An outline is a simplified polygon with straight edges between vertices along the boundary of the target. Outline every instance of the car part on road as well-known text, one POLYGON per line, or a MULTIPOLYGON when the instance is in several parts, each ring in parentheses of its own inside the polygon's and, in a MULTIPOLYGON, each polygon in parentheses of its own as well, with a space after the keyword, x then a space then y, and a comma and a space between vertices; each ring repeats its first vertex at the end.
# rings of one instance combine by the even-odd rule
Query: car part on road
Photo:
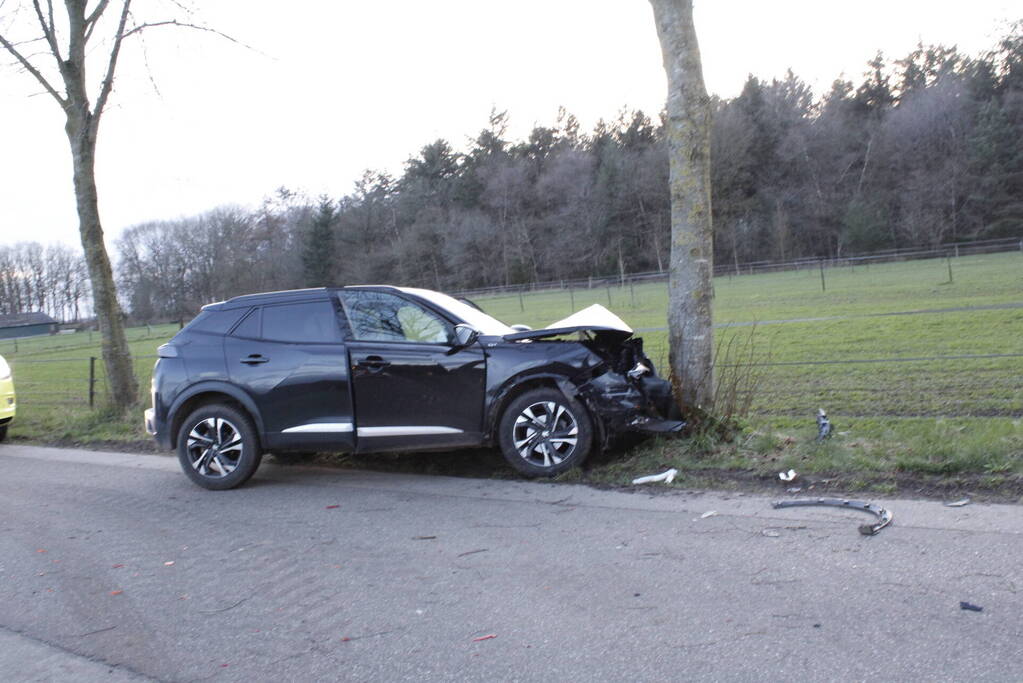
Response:
POLYGON ((588 456, 593 444, 593 428, 585 408, 556 389, 544 388, 524 393, 510 403, 501 420, 499 441, 504 457, 515 469, 528 476, 553 476, 579 464, 588 456))
POLYGON ((965 601, 960 601, 960 610, 970 611, 981 612, 983 611, 983 607, 975 605, 965 601))
POLYGON ((972 500, 968 497, 955 501, 946 503, 945 502, 944 506, 949 507, 963 507, 970 504, 972 500))
POLYGON ((679 471, 675 468, 671 468, 659 474, 645 476, 637 478, 632 481, 634 485, 663 482, 670 485, 679 471))
POLYGON ((221 490, 233 488, 240 485, 249 479, 258 467, 262 456, 255 430, 247 416, 238 410, 228 405, 214 403, 201 406, 190 414, 182 423, 177 440, 178 457, 183 470, 192 481, 206 489, 221 490))
POLYGON ((827 506, 856 509, 873 514, 877 517, 878 521, 873 524, 867 524, 859 526, 859 532, 864 535, 874 535, 891 523, 894 515, 886 509, 867 502, 843 499, 829 498, 817 498, 813 499, 797 499, 774 502, 772 506, 776 509, 791 507, 814 506, 827 506))
POLYGON ((816 440, 818 443, 822 442, 831 436, 832 426, 824 410, 822 408, 818 410, 817 418, 818 432, 816 440))

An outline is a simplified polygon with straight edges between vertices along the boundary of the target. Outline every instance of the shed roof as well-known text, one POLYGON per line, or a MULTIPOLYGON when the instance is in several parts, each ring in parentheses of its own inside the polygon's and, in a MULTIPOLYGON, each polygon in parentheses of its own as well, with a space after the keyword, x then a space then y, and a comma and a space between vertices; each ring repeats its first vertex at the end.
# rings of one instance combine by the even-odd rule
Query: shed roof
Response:
POLYGON ((43 312, 27 312, 29 313, 9 314, 0 314, 0 328, 6 328, 45 324, 55 324, 59 322, 43 312))

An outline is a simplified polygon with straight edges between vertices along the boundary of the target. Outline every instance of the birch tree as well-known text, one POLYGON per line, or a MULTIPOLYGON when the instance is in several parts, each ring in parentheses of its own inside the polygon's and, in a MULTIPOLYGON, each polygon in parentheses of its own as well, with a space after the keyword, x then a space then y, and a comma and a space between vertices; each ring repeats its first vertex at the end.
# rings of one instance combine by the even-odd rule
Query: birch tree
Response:
POLYGON ((713 241, 711 207, 710 160, 711 107, 704 83, 699 49, 693 20, 692 0, 651 0, 668 82, 667 113, 665 136, 668 145, 671 212, 671 243, 669 289, 669 354, 674 391, 683 411, 694 417, 712 408, 714 392, 712 310, 713 288, 713 241))

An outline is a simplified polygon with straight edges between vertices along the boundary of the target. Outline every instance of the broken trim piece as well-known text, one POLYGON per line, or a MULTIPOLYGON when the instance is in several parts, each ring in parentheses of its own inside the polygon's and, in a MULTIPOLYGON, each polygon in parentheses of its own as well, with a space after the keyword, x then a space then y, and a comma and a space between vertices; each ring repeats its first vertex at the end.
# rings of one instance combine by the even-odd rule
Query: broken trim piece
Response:
POLYGON ((893 514, 886 509, 868 502, 833 498, 817 498, 813 499, 797 499, 773 502, 772 507, 776 509, 791 507, 814 506, 827 506, 856 509, 873 514, 877 517, 878 521, 874 524, 866 524, 859 526, 859 532, 864 535, 874 535, 892 522, 893 514))

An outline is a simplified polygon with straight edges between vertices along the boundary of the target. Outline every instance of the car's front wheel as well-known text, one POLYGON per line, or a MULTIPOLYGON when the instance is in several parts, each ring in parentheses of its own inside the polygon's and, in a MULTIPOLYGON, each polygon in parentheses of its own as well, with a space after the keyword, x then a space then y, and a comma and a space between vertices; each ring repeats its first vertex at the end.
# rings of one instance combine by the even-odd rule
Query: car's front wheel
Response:
POLYGON ((6 438, 8 430, 8 425, 4 424, 6 425, 0 426, 0 442, 3 442, 6 438))
POLYGON ((207 489, 218 490, 230 489, 242 484, 252 476, 258 467, 262 456, 256 432, 249 417, 232 406, 220 404, 210 404, 201 407, 192 412, 182 424, 178 433, 177 448, 179 462, 186 475, 195 483, 207 489))
POLYGON ((567 397, 558 389, 542 388, 524 393, 509 404, 500 421, 498 441, 505 459, 517 470, 527 476, 554 476, 582 463, 589 454, 593 444, 593 426, 585 408, 577 401, 567 397))

